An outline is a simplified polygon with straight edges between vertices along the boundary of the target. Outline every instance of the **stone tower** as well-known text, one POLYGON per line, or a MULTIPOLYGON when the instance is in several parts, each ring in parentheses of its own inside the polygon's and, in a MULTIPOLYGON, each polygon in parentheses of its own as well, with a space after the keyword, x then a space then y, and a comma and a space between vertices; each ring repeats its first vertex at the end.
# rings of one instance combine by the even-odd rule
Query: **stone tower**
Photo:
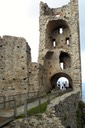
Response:
POLYGON ((56 117, 57 117, 61 120, 62 124, 65 128, 77 128, 78 123, 77 120, 76 114, 80 98, 81 88, 81 67, 80 52, 80 48, 79 29, 79 19, 78 4, 78 0, 70 0, 70 1, 67 5, 57 8, 49 8, 47 4, 42 2, 40 4, 40 35, 39 54, 39 59, 38 57, 39 65, 40 63, 43 67, 44 74, 43 77, 43 83, 45 91, 51 90, 57 88, 58 90, 57 84, 58 80, 63 77, 67 78, 69 82, 69 87, 71 91, 71 92, 66 91, 68 92, 67 93, 59 97, 57 97, 53 100, 49 106, 48 111, 50 114, 55 110, 56 117))
POLYGON ((70 1, 67 5, 57 8, 49 8, 47 4, 42 2, 40 4, 40 35, 39 54, 39 58, 38 60, 40 64, 44 67, 44 74, 43 78, 45 78, 44 80, 44 84, 47 90, 48 89, 52 89, 56 87, 56 84, 59 78, 62 77, 66 77, 69 81, 69 87, 73 90, 79 89, 80 91, 81 85, 81 69, 80 52, 80 48, 79 29, 79 21, 78 4, 78 0, 70 0, 70 1))

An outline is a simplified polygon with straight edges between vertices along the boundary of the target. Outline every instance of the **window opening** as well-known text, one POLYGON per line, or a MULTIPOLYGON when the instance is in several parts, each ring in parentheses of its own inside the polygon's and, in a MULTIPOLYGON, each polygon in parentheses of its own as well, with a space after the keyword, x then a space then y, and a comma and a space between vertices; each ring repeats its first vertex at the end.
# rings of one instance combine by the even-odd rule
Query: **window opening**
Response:
POLYGON ((69 38, 66 38, 66 44, 69 45, 70 45, 70 41, 69 38))
POLYGON ((64 67, 64 63, 62 61, 60 64, 60 67, 63 71, 64 67))
POLYGON ((52 45, 55 49, 56 46, 56 42, 55 39, 53 39, 52 45))
POLYGON ((63 28, 59 28, 59 34, 63 34, 63 28))
POLYGON ((63 70, 64 69, 72 67, 71 66, 71 59, 68 53, 62 52, 61 51, 59 58, 60 62, 59 65, 60 63, 60 68, 63 70))

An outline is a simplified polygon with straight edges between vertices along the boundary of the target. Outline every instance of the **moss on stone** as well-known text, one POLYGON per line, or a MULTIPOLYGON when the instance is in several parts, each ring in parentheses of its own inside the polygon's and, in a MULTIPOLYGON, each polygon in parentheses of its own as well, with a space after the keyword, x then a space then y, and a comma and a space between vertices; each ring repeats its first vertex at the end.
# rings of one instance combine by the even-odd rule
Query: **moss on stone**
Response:
MULTIPOLYGON (((45 102, 43 103, 39 106, 37 106, 27 111, 28 115, 31 116, 32 116, 39 113, 44 113, 47 107, 48 104, 49 103, 45 102)), ((23 118, 24 116, 24 114, 20 114, 22 115, 17 116, 17 120, 19 118, 23 118)))

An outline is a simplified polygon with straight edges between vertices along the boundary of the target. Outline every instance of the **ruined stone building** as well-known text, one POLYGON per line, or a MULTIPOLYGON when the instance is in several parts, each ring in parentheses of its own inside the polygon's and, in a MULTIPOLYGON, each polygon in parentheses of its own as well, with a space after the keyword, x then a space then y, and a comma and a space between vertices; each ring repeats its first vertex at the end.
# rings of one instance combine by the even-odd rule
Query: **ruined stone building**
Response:
POLYGON ((43 93, 51 90, 56 88, 56 84, 59 78, 62 77, 66 77, 69 81, 69 88, 72 90, 70 95, 64 95, 67 96, 62 99, 60 99, 61 103, 59 104, 59 108, 57 107, 56 106, 56 110, 60 108, 63 104, 64 111, 66 112, 60 110, 57 114, 61 119, 63 123, 63 125, 67 128, 76 128, 76 119, 75 115, 76 111, 76 107, 80 98, 81 88, 81 70, 80 53, 80 49, 79 28, 79 17, 78 4, 78 0, 70 0, 70 1, 67 5, 57 8, 51 8, 45 3, 41 2, 40 5, 40 15, 39 22, 40 34, 39 53, 38 62, 36 63, 31 62, 31 51, 30 47, 24 38, 15 37, 7 36, 3 36, 3 38, 0 38, 0 94, 7 95, 15 94, 23 92, 34 91, 39 91, 43 93), (67 119, 64 118, 65 114, 67 114, 67 119), (69 117, 73 117, 72 118, 68 120, 69 117), (67 124, 68 121, 68 126, 67 124))

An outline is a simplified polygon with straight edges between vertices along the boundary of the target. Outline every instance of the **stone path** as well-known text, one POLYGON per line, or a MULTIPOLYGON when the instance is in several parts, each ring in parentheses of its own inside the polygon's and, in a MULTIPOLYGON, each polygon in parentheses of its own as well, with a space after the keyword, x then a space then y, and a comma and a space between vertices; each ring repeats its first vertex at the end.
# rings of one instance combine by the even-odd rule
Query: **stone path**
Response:
MULTIPOLYGON (((0 112, 0 128, 2 126, 11 120, 13 120, 14 116, 14 109, 10 110, 4 110, 0 112), (10 120, 9 121, 9 119, 10 119, 10 120)), ((27 107, 28 105, 27 110, 28 110, 39 105, 39 99, 36 100, 36 101, 29 103, 28 103, 27 107)), ((19 114, 24 114, 24 112, 25 106, 23 105, 19 107, 17 107, 17 116, 21 115, 19 114)), ((48 97, 43 98, 41 99, 41 103, 42 103, 48 100, 48 97)))
MULTIPOLYGON (((14 117, 14 110, 13 109, 11 110, 4 110, 0 112, 0 119, 2 119, 3 117, 4 120, 8 120, 9 123, 9 118, 11 121, 14 117)), ((37 100, 30 103, 28 103, 27 108, 27 110, 31 110, 30 109, 39 105, 39 99, 37 99, 37 100)), ((25 113, 24 109, 25 111, 25 106, 23 105, 19 107, 17 107, 17 114, 16 115, 18 116, 25 113)), ((41 103, 48 101, 48 96, 41 98, 41 103)), ((50 96, 50 100, 55 98, 56 97, 57 97, 55 94, 50 96)), ((2 120, 1 120, 0 124, 2 124, 2 120)), ((5 122, 4 124, 6 124, 6 121, 5 122)), ((1 128, 2 125, 0 125, 1 128)))

